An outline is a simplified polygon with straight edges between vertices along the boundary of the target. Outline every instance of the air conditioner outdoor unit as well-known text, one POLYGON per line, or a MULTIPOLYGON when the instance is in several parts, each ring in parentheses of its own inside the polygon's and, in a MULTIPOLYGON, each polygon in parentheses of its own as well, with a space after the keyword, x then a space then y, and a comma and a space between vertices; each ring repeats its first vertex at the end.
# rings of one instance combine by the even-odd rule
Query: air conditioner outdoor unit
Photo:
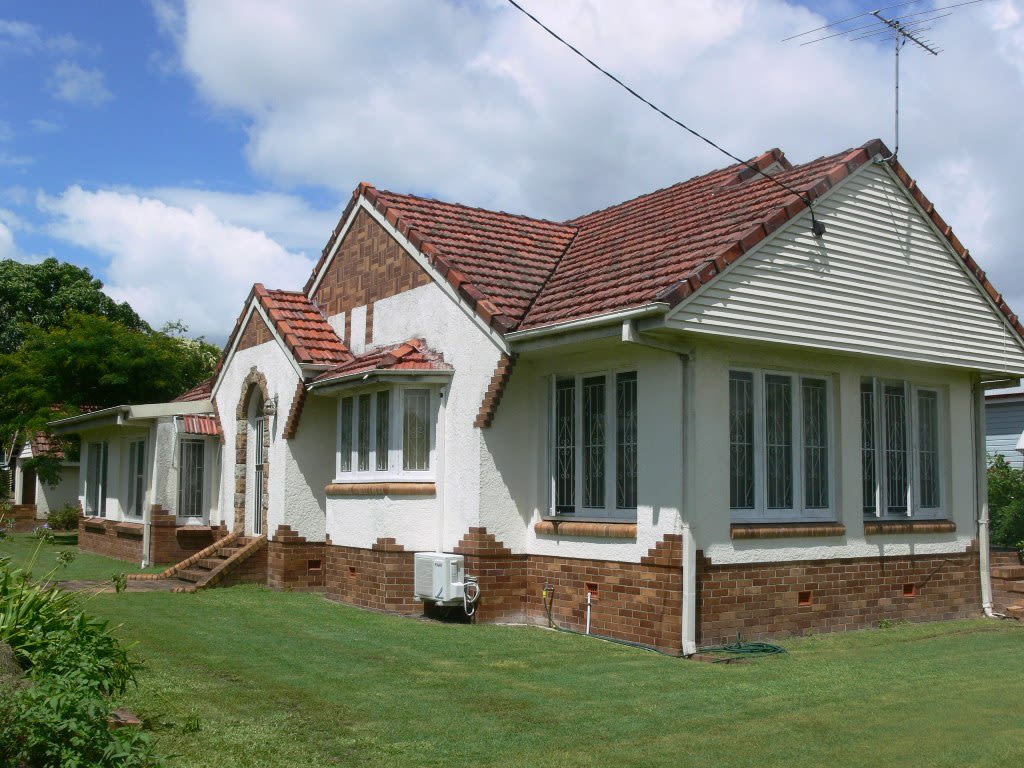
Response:
POLYGON ((445 605, 464 604, 464 559, 462 555, 432 552, 420 552, 415 554, 415 571, 414 582, 415 596, 419 599, 445 605))

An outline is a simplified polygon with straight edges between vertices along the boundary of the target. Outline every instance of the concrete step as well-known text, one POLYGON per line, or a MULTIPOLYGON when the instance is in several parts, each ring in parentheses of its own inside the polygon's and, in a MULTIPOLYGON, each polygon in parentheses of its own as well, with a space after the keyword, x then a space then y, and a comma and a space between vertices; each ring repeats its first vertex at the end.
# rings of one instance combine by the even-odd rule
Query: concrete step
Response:
POLYGON ((998 579, 1011 580, 1024 579, 1024 565, 1010 565, 1008 566, 995 566, 991 568, 991 573, 992 577, 998 579))
POLYGON ((1009 616, 1024 620, 1024 603, 1019 603, 1007 607, 1005 613, 1009 616))

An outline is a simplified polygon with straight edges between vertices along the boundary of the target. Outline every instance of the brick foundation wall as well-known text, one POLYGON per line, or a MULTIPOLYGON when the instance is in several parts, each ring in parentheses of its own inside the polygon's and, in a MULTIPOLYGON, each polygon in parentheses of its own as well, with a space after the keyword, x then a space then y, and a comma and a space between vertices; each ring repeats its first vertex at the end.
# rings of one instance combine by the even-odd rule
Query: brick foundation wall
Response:
MULTIPOLYGON (((991 581, 992 587, 993 609, 996 613, 1005 613, 1008 607, 1024 600, 1024 594, 1013 591, 1009 588, 1011 583, 1017 579, 1002 579, 993 577, 991 581)), ((991 550, 990 565, 993 568, 1000 566, 1019 566, 1023 563, 1020 554, 1015 550, 991 550)))
POLYGON ((268 564, 269 560, 268 549, 265 545, 234 570, 224 576, 217 586, 231 586, 241 584, 259 584, 264 585, 268 583, 268 564))
POLYGON ((515 555, 483 527, 471 527, 454 549, 454 553, 464 555, 465 573, 476 577, 480 586, 480 597, 476 606, 476 620, 488 622, 498 621, 522 623, 528 621, 527 591, 528 575, 528 558, 524 555, 515 555))
POLYGON ((267 565, 267 586, 274 589, 284 589, 296 591, 323 591, 325 584, 326 562, 326 545, 322 543, 309 543, 288 526, 280 525, 268 544, 267 565))
MULTIPOLYGON (((172 564, 185 559, 227 534, 226 527, 212 528, 204 526, 177 526, 175 516, 155 505, 151 512, 151 559, 153 563, 172 564)), ((144 526, 142 522, 119 522, 103 518, 79 516, 78 550, 132 562, 141 562, 143 555, 144 526)))
POLYGON ((779 638, 807 633, 840 631, 876 626, 883 621, 928 621, 981 616, 979 561, 975 546, 966 553, 937 555, 726 565, 714 565, 698 553, 698 644, 702 646, 735 641, 738 632, 744 640, 779 638))
POLYGON ((378 539, 370 550, 358 548, 332 545, 328 537, 325 549, 325 593, 328 598, 361 607, 403 613, 423 614, 423 604, 414 597, 414 553, 406 551, 392 539, 378 539))

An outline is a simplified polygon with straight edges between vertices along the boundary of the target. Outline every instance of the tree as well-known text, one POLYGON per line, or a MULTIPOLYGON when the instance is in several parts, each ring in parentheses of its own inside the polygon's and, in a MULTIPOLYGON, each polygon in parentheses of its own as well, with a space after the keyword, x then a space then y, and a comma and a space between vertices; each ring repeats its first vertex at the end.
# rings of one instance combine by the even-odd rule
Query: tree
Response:
POLYGON ((1008 546, 1024 549, 1024 470, 1018 470, 1011 466, 1001 454, 990 458, 988 474, 991 539, 992 543, 998 546, 1008 546))
MULTIPOLYGON (((185 329, 180 323, 167 326, 168 333, 133 328, 106 316, 69 312, 61 324, 47 328, 28 326, 21 346, 14 352, 0 356, 0 435, 10 435, 17 431, 24 436, 46 428, 46 422, 82 412, 83 408, 169 401, 210 376, 219 356, 219 350, 202 339, 184 338, 185 329)), ((41 479, 55 478, 58 462, 37 458, 32 460, 41 479)))
POLYGON ((93 277, 87 269, 50 258, 38 264, 25 264, 9 260, 0 261, 0 354, 11 354, 21 346, 30 328, 46 330, 63 324, 70 313, 82 313, 104 317, 136 331, 150 331, 149 327, 127 303, 118 303, 102 292, 102 282, 93 277))

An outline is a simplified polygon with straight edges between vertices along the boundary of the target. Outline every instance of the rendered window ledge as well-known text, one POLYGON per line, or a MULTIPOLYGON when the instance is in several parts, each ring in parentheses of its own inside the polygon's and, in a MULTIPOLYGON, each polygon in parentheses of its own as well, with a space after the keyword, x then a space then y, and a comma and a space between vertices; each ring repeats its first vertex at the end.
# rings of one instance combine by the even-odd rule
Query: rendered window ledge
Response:
POLYGON ((864 535, 903 534, 936 533, 950 533, 956 531, 956 525, 952 520, 935 519, 931 520, 878 520, 864 521, 864 535))
POLYGON ((847 533, 844 524, 833 522, 802 523, 731 523, 730 528, 730 539, 792 538, 801 537, 827 537, 842 536, 847 533))
POLYGON ((325 488, 325 493, 329 496, 383 496, 412 495, 433 495, 437 492, 435 482, 404 482, 388 481, 386 482, 372 482, 330 483, 325 488))
POLYGON ((543 535, 573 536, 603 538, 637 538, 637 526, 636 522, 622 521, 590 522, 574 520, 561 520, 545 519, 535 523, 534 528, 535 533, 543 535))

